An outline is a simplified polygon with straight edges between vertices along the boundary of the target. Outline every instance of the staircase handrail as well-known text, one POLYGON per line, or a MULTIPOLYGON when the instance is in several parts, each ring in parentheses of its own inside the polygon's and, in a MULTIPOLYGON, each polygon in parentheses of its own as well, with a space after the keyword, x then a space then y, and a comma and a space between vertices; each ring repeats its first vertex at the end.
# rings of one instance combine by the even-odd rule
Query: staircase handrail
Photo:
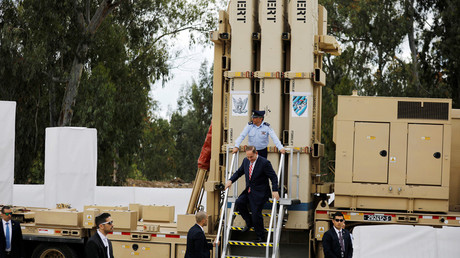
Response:
MULTIPOLYGON (((276 213, 276 208, 277 200, 273 199, 272 209, 269 227, 267 240, 266 245, 266 258, 270 257, 269 256, 269 246, 271 235, 272 229, 277 225, 274 225, 275 221, 276 213)), ((281 183, 281 178, 283 178, 284 166, 285 154, 281 152, 279 167, 277 175, 279 185, 279 189, 281 189, 284 187, 281 183)), ((275 247, 275 242, 273 242, 273 247, 275 247)))
MULTIPOLYGON (((224 197, 220 215, 218 231, 215 239, 215 243, 216 249, 215 256, 216 258, 218 257, 218 253, 217 248, 219 243, 219 239, 221 235, 222 231, 223 222, 224 218, 224 214, 227 206, 228 200, 228 194, 229 188, 225 189, 224 197)), ((227 171, 226 172, 226 179, 230 177, 233 170, 234 160, 235 162, 235 157, 237 153, 233 153, 232 156, 232 160, 230 165, 230 169, 227 171)))

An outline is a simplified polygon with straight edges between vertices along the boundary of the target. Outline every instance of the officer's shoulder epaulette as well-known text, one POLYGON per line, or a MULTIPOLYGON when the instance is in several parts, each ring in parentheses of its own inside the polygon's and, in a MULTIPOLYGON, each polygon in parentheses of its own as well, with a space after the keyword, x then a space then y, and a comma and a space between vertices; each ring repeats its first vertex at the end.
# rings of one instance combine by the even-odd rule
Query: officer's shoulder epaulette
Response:
POLYGON ((253 124, 252 120, 251 122, 248 122, 248 125, 252 125, 253 124))
POLYGON ((271 125, 269 123, 265 122, 264 123, 265 125, 269 127, 271 125))

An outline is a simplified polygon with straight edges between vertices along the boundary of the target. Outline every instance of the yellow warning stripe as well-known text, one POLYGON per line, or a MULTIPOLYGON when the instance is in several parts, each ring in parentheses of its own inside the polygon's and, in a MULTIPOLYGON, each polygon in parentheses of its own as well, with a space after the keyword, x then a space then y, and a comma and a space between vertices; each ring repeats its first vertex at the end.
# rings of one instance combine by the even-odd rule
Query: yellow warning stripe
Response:
MULTIPOLYGON (((262 213, 262 216, 267 217, 271 217, 271 213, 262 213)), ((234 215, 240 215, 240 213, 238 212, 234 212, 234 215)))
MULTIPOLYGON (((237 230, 242 231, 243 229, 243 227, 234 227, 230 228, 233 230, 237 230)), ((254 229, 252 228, 248 229, 251 231, 254 231, 254 229)))
MULTIPOLYGON (((232 226, 231 229, 233 230, 237 230, 242 231, 243 229, 243 227, 238 227, 232 226)), ((254 231, 254 229, 252 228, 248 229, 251 231, 254 231)), ((267 230, 268 232, 268 228, 264 228, 267 230)), ((273 229, 272 230, 273 232, 273 229)))
MULTIPOLYGON (((255 246, 266 247, 267 245, 266 243, 262 243, 246 242, 230 242, 229 240, 228 244, 231 245, 248 246, 255 246)), ((269 246, 271 247, 273 246, 270 242, 269 246)))

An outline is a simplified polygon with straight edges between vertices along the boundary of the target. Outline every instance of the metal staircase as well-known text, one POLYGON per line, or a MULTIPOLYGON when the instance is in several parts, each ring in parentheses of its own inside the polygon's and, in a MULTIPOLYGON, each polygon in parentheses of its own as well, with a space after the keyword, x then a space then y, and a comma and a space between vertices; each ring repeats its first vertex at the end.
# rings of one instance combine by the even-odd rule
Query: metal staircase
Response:
MULTIPOLYGON (((222 233, 222 249, 221 258, 235 257, 242 257, 253 258, 258 257, 275 258, 280 257, 279 250, 279 243, 286 207, 290 205, 299 203, 298 200, 293 200, 289 198, 280 198, 280 200, 276 200, 270 199, 269 202, 271 205, 271 213, 263 213, 263 217, 270 217, 269 227, 267 229, 267 238, 266 242, 257 243, 250 241, 242 241, 231 238, 234 232, 242 230, 244 228, 233 226, 234 220, 239 215, 235 210, 235 202, 238 197, 238 180, 233 185, 233 196, 229 198, 229 189, 225 190, 221 208, 221 210, 218 231, 216 239, 219 239, 222 233), (231 246, 237 246, 265 248, 264 255, 260 257, 260 251, 257 256, 235 255, 231 254, 231 246)), ((285 154, 281 154, 280 158, 279 167, 277 175, 280 189, 281 189, 281 197, 286 197, 284 185, 284 168, 285 154)), ((226 162, 225 183, 236 170, 236 167, 238 163, 238 155, 234 154, 233 153, 230 165, 227 158, 226 162)), ((219 257, 218 251, 215 254, 215 258, 219 257)), ((227 148, 227 157, 229 157, 229 148, 227 148)))

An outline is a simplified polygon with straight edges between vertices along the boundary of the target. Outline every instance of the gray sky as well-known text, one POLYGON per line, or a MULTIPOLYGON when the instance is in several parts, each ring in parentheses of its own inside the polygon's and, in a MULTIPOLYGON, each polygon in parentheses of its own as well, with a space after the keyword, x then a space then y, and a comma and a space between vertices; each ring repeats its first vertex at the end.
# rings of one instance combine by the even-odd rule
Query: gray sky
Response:
POLYGON ((167 82, 163 88, 160 82, 154 84, 150 93, 153 98, 158 101, 159 109, 154 112, 163 118, 169 118, 170 114, 177 108, 177 101, 181 90, 186 84, 191 84, 193 80, 198 81, 200 67, 203 61, 207 60, 209 67, 213 62, 213 48, 209 45, 205 47, 198 45, 194 46, 191 50, 188 46, 188 39, 189 35, 188 32, 183 32, 179 36, 174 48, 173 51, 180 50, 181 54, 179 57, 172 61, 173 68, 170 73, 174 75, 174 78, 167 82))

